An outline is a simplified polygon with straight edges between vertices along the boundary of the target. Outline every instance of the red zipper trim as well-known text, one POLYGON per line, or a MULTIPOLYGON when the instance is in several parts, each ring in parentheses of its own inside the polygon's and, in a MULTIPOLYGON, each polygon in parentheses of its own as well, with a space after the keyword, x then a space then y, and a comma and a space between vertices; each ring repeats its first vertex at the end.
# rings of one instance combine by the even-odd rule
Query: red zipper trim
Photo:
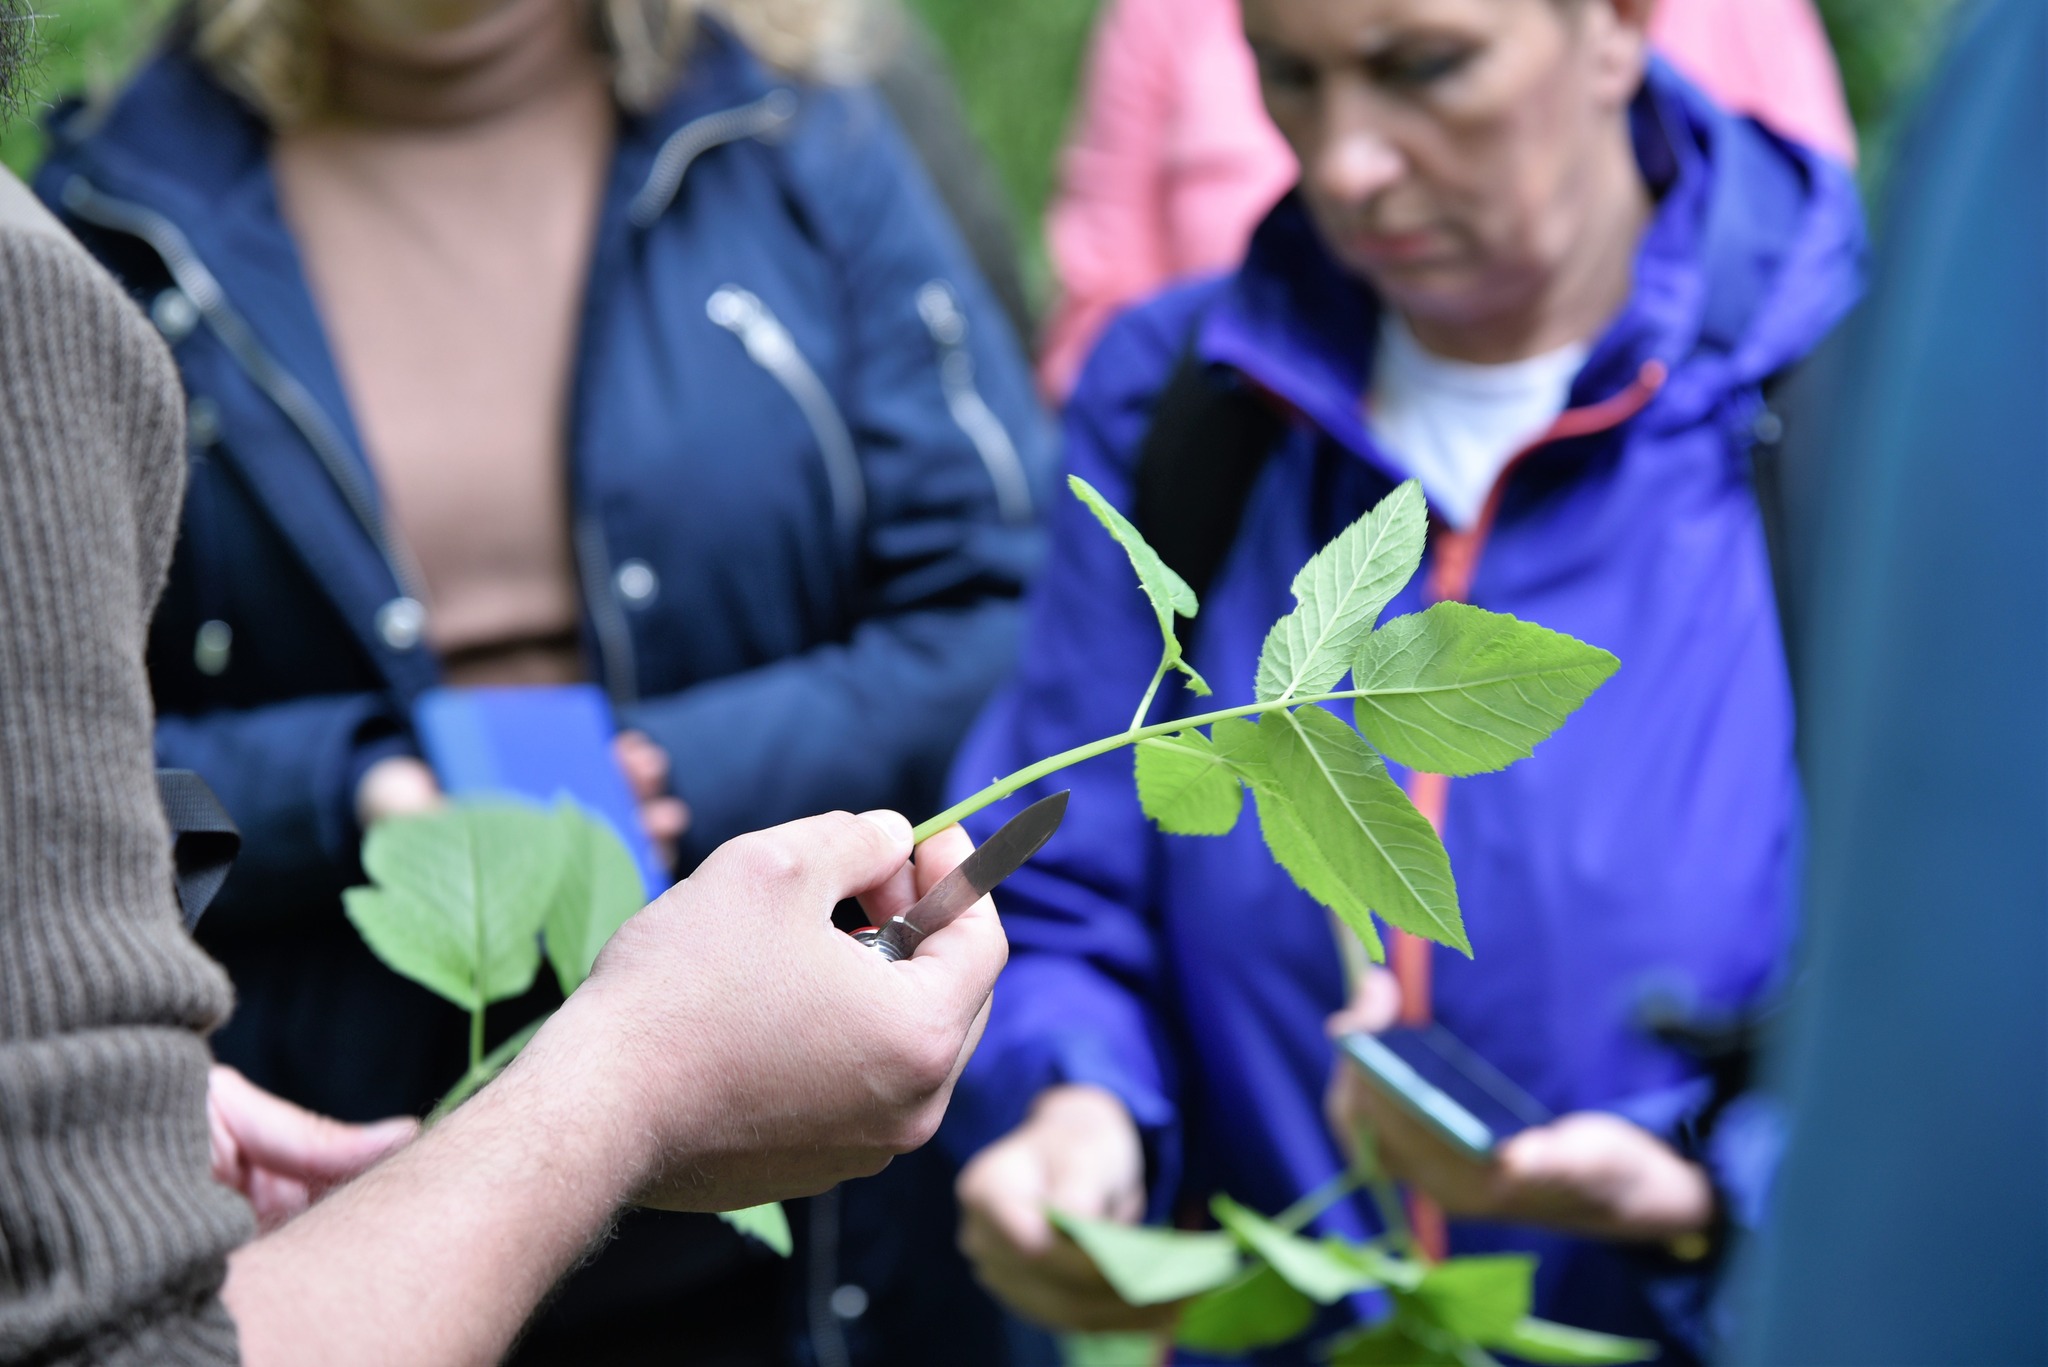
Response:
MULTIPOLYGON (((1473 526, 1460 531, 1437 522, 1431 531, 1434 556, 1423 594, 1429 603, 1467 600, 1481 555, 1493 528, 1509 477, 1524 460, 1547 444, 1617 428, 1643 410, 1667 382, 1668 372, 1662 361, 1646 361, 1631 384, 1605 400, 1560 414, 1543 433, 1522 448, 1502 467, 1473 526)), ((1395 929, 1390 958, 1401 992, 1400 1024, 1424 1026, 1432 1020, 1432 943, 1420 937, 1395 929)), ((1415 1235, 1427 1256, 1439 1259, 1446 1255, 1448 1232, 1442 1210, 1420 1192, 1411 1192, 1410 1215, 1415 1235)), ((1412 771, 1407 788, 1412 803, 1442 836, 1451 779, 1444 775, 1412 771)))

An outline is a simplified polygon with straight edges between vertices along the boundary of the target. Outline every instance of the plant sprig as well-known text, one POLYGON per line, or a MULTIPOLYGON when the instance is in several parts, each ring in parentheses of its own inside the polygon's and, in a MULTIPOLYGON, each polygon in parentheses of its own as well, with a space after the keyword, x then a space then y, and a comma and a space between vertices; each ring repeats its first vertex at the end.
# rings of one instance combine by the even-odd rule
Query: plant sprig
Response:
MULTIPOLYGON (((362 862, 373 883, 344 893, 345 912, 374 953, 389 967, 470 1013, 467 1070, 427 1117, 434 1124, 499 1074, 546 1021, 537 1019, 487 1053, 485 1047, 486 1008, 531 989, 544 955, 565 997, 586 979, 604 943, 645 903, 645 886, 633 857, 610 827, 565 798, 553 810, 512 801, 459 802, 435 813, 380 821, 365 838, 362 862)), ((779 1205, 721 1214, 721 1219, 788 1256, 791 1246, 789 1226, 779 1205)))
POLYGON ((1492 772, 1529 755, 1619 667, 1614 655, 1564 634, 1454 601, 1378 625, 1379 615, 1419 568, 1426 535, 1425 503, 1415 481, 1405 482, 1311 558, 1291 583, 1296 607, 1273 625, 1264 642, 1250 703, 1147 724, 1164 679, 1177 672, 1197 697, 1212 691, 1183 655, 1174 624, 1199 612, 1196 595, 1113 506, 1077 475, 1069 486, 1125 551, 1157 618, 1162 655, 1128 728, 1020 768, 915 828, 919 841, 1070 765, 1130 746, 1142 810, 1166 833, 1217 836, 1233 829, 1250 790, 1269 851, 1304 891, 1338 915, 1378 961, 1385 955, 1373 918, 1471 954, 1447 857, 1437 833, 1388 774, 1385 760, 1453 777, 1492 772), (1328 707, 1349 702, 1355 730, 1328 707))
POLYGON ((1312 1239, 1299 1232, 1322 1210, 1354 1192, 1366 1177, 1355 1171, 1331 1182, 1280 1216, 1269 1219, 1222 1195, 1210 1205, 1219 1230, 1198 1231, 1137 1227, 1049 1212, 1055 1226, 1082 1249, 1121 1298, 1135 1307, 1181 1303, 1173 1337, 1178 1345, 1200 1352, 1233 1355, 1290 1342, 1308 1332, 1320 1308, 1368 1291, 1383 1294, 1390 1309, 1374 1323, 1319 1345, 1320 1359, 1344 1367, 1480 1367, 1497 1362, 1488 1349, 1511 1353, 1532 1362, 1600 1367, 1646 1361, 1658 1351, 1650 1342, 1575 1329, 1531 1316, 1536 1258, 1526 1255, 1491 1255, 1430 1262, 1381 1240, 1312 1239))

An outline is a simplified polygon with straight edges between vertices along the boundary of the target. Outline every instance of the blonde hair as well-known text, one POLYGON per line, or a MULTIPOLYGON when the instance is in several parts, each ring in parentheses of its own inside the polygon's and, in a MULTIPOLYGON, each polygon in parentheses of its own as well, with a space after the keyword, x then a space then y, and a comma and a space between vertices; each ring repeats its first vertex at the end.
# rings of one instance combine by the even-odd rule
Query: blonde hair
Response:
MULTIPOLYGON (((761 59, 791 74, 821 80, 848 79, 861 73, 880 40, 882 10, 864 0, 581 0, 592 10, 594 39, 612 64, 616 97, 628 110, 645 111, 658 104, 673 88, 687 59, 700 14, 722 20, 761 59)), ((192 49, 223 83, 246 99, 275 126, 287 126, 315 112, 320 104, 323 36, 314 0, 191 0, 192 49)))

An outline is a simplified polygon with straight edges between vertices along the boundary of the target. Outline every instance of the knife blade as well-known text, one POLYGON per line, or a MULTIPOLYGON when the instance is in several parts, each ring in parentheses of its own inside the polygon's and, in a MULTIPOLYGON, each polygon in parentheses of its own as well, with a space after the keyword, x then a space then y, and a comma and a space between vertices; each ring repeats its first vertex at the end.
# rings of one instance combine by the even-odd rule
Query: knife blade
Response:
POLYGON ((854 937, 894 962, 909 958, 924 938, 944 928, 1028 861, 1061 825, 1071 790, 1063 790, 1031 804, 1004 825, 910 907, 881 926, 860 930, 854 937))

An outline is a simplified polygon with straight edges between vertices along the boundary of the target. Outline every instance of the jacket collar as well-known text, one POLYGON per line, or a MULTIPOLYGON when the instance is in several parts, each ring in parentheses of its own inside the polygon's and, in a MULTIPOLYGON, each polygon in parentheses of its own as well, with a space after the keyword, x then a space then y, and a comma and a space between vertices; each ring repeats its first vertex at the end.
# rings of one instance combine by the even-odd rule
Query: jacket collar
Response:
MULTIPOLYGON (((1860 204, 1844 169, 1723 113, 1664 63, 1654 61, 1630 112, 1637 162, 1659 202, 1637 251, 1634 289, 1628 303, 1596 341, 1571 391, 1570 407, 1587 408, 1615 399, 1655 362, 1674 375, 1688 362, 1692 372, 1677 401, 1702 412, 1738 384, 1756 384, 1807 352, 1846 310, 1856 293, 1863 248, 1860 204)), ((1324 247, 1297 195, 1290 193, 1259 226, 1243 263, 1202 321, 1196 349, 1204 359, 1233 368, 1356 454, 1400 474, 1371 447, 1362 418, 1380 302, 1367 285, 1344 269, 1324 247)))

